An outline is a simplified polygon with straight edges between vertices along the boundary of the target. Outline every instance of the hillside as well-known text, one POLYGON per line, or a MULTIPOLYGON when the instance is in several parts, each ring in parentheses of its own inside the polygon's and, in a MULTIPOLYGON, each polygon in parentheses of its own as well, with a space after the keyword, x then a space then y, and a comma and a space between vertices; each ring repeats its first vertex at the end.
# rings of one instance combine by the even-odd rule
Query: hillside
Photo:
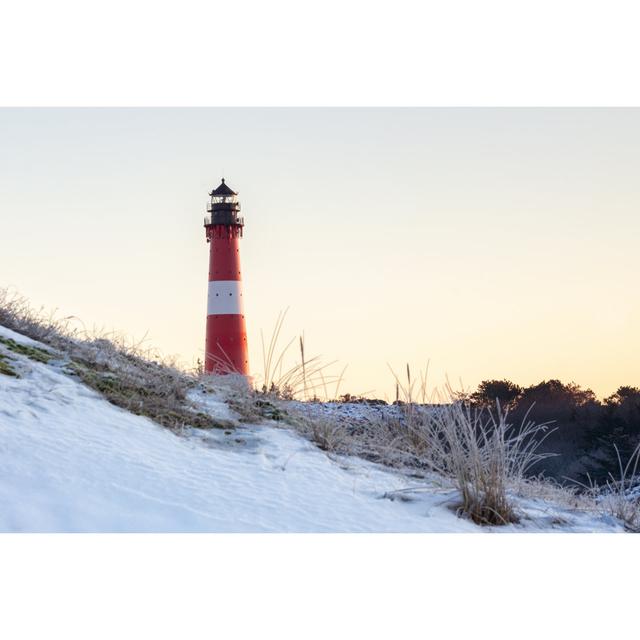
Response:
MULTIPOLYGON (((517 498, 522 517, 520 524, 483 528, 455 515, 456 491, 438 476, 418 478, 354 457, 329 455, 298 434, 276 423, 240 424, 232 429, 184 429, 180 434, 112 405, 70 373, 65 355, 6 328, 0 327, 0 515, 0 531, 57 532, 421 532, 528 531, 623 531, 623 525, 611 517, 564 508, 547 501, 517 498), (41 350, 48 351, 53 357, 40 357, 41 350)), ((220 394, 214 396, 196 387, 189 397, 202 411, 221 421, 235 422, 237 417, 220 394)))

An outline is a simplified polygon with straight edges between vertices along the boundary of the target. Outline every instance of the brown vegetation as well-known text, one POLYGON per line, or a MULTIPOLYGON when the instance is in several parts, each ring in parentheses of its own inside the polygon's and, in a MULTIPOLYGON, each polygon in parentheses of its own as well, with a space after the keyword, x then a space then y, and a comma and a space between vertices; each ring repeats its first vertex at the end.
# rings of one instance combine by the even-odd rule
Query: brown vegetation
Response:
POLYGON ((143 415, 177 432, 187 427, 206 428, 226 428, 230 426, 198 410, 187 398, 187 392, 197 384, 197 376, 182 370, 173 362, 162 358, 156 353, 144 349, 140 343, 128 343, 120 336, 92 334, 73 326, 73 318, 60 318, 33 310, 26 299, 6 289, 0 289, 0 325, 8 328, 47 345, 51 351, 19 344, 12 340, 3 339, 2 343, 11 351, 45 363, 56 357, 65 362, 64 371, 79 378, 87 385, 101 394, 111 403, 139 415, 143 415))

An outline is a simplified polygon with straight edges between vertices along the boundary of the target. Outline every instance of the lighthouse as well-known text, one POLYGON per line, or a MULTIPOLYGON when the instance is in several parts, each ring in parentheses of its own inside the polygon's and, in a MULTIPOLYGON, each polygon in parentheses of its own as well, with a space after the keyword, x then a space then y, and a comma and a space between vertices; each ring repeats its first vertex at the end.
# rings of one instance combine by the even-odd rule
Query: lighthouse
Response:
POLYGON ((220 185, 209 194, 211 199, 207 204, 207 215, 204 221, 206 239, 210 246, 205 354, 205 372, 212 374, 237 373, 248 376, 248 357, 242 287, 242 276, 240 263, 239 240, 243 234, 244 220, 240 213, 240 204, 236 193, 225 182, 224 177, 220 185))

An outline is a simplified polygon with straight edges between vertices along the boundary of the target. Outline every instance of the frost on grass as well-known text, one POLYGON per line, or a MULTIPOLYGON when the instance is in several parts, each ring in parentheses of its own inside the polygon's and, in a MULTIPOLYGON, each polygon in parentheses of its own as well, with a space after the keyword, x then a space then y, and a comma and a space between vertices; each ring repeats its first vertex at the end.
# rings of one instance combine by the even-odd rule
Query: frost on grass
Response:
POLYGON ((546 432, 546 426, 527 423, 516 426, 510 424, 504 412, 495 413, 473 409, 466 404, 453 401, 438 406, 398 405, 384 407, 356 405, 347 412, 328 406, 294 403, 290 409, 293 424, 298 431, 326 451, 356 456, 406 471, 423 474, 436 473, 458 491, 459 499, 455 507, 460 514, 478 524, 499 525, 518 522, 520 517, 511 495, 535 464, 545 456, 536 452, 546 432))
POLYGON ((640 443, 624 463, 618 447, 614 446, 618 464, 618 476, 611 473, 603 485, 592 482, 588 485, 583 485, 589 495, 597 502, 602 510, 624 523, 626 530, 636 533, 640 533, 640 476, 638 472, 640 465, 640 443))
MULTIPOLYGON (((196 374, 179 369, 175 362, 163 358, 155 352, 143 348, 141 344, 128 342, 120 336, 92 334, 73 326, 73 318, 58 318, 33 309, 26 299, 5 289, 0 289, 0 325, 38 342, 18 342, 12 338, 2 337, 0 343, 7 351, 46 365, 55 358, 65 361, 64 372, 76 376, 85 384, 101 394, 110 402, 137 415, 145 416, 166 427, 179 431, 186 427, 207 428, 230 428, 231 423, 217 419, 202 411, 188 399, 187 394, 198 382, 196 374), (41 348, 43 342, 48 348, 41 348)), ((12 368, 4 358, 1 372, 11 376, 12 368)))

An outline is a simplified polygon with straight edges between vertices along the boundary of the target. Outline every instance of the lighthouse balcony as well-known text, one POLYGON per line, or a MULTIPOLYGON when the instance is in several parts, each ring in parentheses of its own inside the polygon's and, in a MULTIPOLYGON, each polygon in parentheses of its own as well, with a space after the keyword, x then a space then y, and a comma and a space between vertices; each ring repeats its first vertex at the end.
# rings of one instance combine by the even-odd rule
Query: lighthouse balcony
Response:
POLYGON ((206 202, 206 211, 209 213, 220 211, 240 211, 241 207, 239 202, 206 202))
POLYGON ((234 212, 226 211, 216 211, 211 215, 204 216, 204 226, 221 225, 229 225, 244 226, 244 218, 238 215, 234 212))

